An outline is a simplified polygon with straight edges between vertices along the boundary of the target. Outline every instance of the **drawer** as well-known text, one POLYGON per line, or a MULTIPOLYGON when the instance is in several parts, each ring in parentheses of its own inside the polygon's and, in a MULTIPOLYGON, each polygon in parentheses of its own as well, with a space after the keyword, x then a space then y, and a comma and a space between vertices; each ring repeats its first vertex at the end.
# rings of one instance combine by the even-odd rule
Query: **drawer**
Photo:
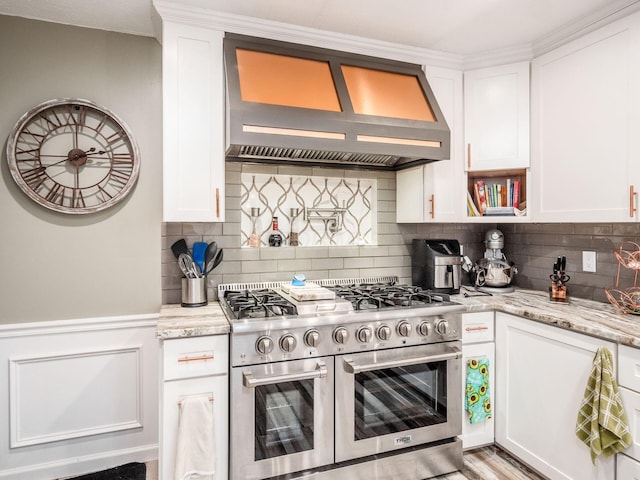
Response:
POLYGON ((627 418, 628 424, 630 429, 632 440, 631 446, 624 453, 640 462, 640 393, 635 392, 620 386, 619 391, 627 418))
POLYGON ((640 462, 634 460, 627 456, 623 454, 618 454, 616 459, 617 463, 616 480, 640 480, 640 462))
POLYGON ((623 345, 619 345, 618 350, 618 384, 634 391, 640 392, 640 349, 635 348, 623 345))
POLYGON ((477 343, 482 342, 492 342, 494 338, 494 311, 489 312, 481 312, 467 313, 462 315, 462 340, 463 344, 477 343))
POLYGON ((176 379, 228 373, 228 335, 206 336, 164 340, 163 345, 163 364, 164 380, 171 380, 176 379))

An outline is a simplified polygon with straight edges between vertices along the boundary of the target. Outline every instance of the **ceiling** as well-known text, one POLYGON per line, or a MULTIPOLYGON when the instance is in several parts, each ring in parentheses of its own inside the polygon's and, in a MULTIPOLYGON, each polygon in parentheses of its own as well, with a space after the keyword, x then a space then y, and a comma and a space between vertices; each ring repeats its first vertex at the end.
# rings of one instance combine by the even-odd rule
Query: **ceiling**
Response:
MULTIPOLYGON (((635 4, 640 0, 371 0, 175 0, 176 4, 191 6, 298 25, 467 56, 514 48, 531 47, 544 38, 562 31, 576 31, 635 4)), ((9 15, 146 36, 154 36, 151 17, 152 0, 0 0, 0 14, 9 15)))

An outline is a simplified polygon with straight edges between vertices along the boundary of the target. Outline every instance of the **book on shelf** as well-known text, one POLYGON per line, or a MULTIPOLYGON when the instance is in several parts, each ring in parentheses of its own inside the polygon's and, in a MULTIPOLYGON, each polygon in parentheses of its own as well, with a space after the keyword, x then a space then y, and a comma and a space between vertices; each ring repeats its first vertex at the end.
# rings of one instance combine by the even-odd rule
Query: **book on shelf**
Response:
POLYGON ((477 216, 481 216, 481 214, 478 209, 474 201, 473 200, 469 191, 467 191, 467 216, 475 217, 477 216))
POLYGON ((490 216, 496 216, 515 215, 514 207, 500 206, 498 207, 487 207, 486 212, 485 210, 485 215, 490 216))
POLYGON ((514 210, 517 209, 520 203, 520 181, 507 178, 501 182, 496 182, 490 183, 480 180, 474 182, 472 191, 468 193, 468 216, 476 216, 474 212, 477 211, 479 215, 515 215, 514 210), (472 205, 475 209, 471 209, 472 205))

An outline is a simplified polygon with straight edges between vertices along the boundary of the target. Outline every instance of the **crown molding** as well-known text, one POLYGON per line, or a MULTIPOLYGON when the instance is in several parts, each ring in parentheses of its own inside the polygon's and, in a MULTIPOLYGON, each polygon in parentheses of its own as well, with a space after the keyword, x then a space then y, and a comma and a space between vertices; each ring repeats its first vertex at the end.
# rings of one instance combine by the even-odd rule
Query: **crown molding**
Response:
MULTIPOLYGON (((530 60, 603 26, 640 10, 640 0, 618 0, 612 4, 591 14, 564 25, 531 43, 473 55, 460 55, 428 49, 305 27, 297 25, 226 13, 190 6, 183 5, 167 0, 153 0, 153 6, 161 21, 168 21, 227 32, 288 42, 308 45, 424 65, 461 70, 469 70, 530 60)), ((161 42, 161 28, 157 26, 156 36, 161 42)), ((157 20, 153 25, 160 25, 157 20)))
MULTIPOLYGON (((233 33, 336 50, 365 55, 391 59, 421 65, 428 65, 461 70, 463 66, 463 56, 417 47, 305 27, 297 25, 226 13, 195 7, 186 6, 163 0, 153 0, 153 6, 162 20, 233 33)), ((158 38, 161 42, 161 36, 157 34, 158 38)))
POLYGON ((532 44, 533 57, 537 57, 541 55, 564 45, 575 39, 607 25, 615 21, 628 16, 635 12, 640 10, 640 0, 618 0, 612 4, 593 13, 578 19, 563 26, 536 40, 532 44))

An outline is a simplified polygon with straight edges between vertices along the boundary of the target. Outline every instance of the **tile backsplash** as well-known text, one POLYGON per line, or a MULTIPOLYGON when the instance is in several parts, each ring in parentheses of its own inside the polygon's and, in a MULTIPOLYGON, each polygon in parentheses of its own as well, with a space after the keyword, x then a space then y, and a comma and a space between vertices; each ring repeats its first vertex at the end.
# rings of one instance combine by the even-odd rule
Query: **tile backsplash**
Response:
MULTIPOLYGON (((485 248, 483 243, 486 231, 497 227, 505 234, 504 254, 518 266, 519 273, 514 277, 514 284, 523 288, 547 291, 552 265, 558 256, 567 256, 567 272, 571 277, 568 295, 607 302, 603 288, 615 286, 618 264, 613 253, 623 241, 640 241, 640 224, 475 224, 471 223, 447 224, 396 224, 395 174, 391 172, 378 172, 228 163, 226 170, 226 221, 222 223, 164 223, 163 228, 162 280, 163 303, 180 303, 181 274, 169 246, 179 238, 185 238, 190 246, 196 241, 216 241, 224 250, 224 261, 208 278, 209 299, 215 299, 216 286, 220 283, 271 281, 286 280, 299 271, 311 279, 396 275, 402 282, 411 283, 411 243, 414 238, 455 238, 463 245, 465 254, 474 262, 483 256, 485 248), (377 241, 375 245, 334 245, 248 248, 242 246, 246 238, 246 228, 242 225, 244 212, 242 208, 243 188, 242 178, 244 174, 293 177, 344 178, 347 182, 373 180, 377 186, 375 206, 376 215, 377 241), (586 250, 597 252, 597 271, 593 273, 582 272, 582 252, 586 250)), ((623 272, 620 283, 633 281, 628 272, 623 272)), ((463 283, 468 282, 467 276, 463 274, 463 283)))
POLYGON ((272 233, 272 219, 277 218, 278 229, 284 240, 284 245, 293 245, 292 237, 296 239, 298 246, 331 246, 335 245, 350 246, 362 246, 375 245, 377 241, 377 179, 368 179, 320 176, 281 175, 241 173, 240 179, 241 197, 240 202, 241 222, 240 241, 242 247, 259 246, 267 246, 269 237, 272 233))

